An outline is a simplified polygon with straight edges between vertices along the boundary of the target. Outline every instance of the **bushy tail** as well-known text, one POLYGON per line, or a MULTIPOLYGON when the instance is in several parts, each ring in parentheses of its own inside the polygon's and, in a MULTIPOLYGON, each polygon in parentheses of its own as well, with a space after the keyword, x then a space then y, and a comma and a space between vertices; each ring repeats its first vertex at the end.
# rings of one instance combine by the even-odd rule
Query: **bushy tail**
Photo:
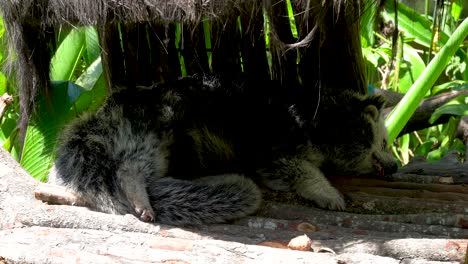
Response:
POLYGON ((246 216, 256 211, 261 203, 261 194, 257 186, 251 179, 245 178, 239 175, 220 175, 216 176, 205 177, 197 181, 188 181, 169 178, 163 178, 150 185, 148 191, 152 205, 156 215, 156 222, 174 225, 195 225, 224 222, 246 216))

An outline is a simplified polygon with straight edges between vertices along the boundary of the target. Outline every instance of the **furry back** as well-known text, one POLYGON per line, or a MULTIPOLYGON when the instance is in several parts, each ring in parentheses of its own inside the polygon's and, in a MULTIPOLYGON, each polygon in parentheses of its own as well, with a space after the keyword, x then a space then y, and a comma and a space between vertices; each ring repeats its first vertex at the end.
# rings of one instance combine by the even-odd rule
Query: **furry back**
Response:
POLYGON ((221 222, 238 218, 256 212, 261 200, 257 184, 279 191, 292 191, 324 208, 340 210, 346 206, 342 196, 328 181, 325 175, 343 175, 370 174, 381 176, 393 172, 397 165, 386 149, 386 133, 381 114, 382 98, 348 93, 323 100, 324 107, 314 116, 315 109, 295 96, 302 88, 284 87, 277 82, 262 83, 245 81, 222 82, 215 78, 188 77, 178 81, 132 92, 125 90, 114 94, 98 112, 85 115, 72 123, 64 134, 58 150, 55 165, 58 183, 67 186, 87 200, 90 207, 100 211, 121 214, 134 214, 143 220, 182 225, 221 222), (329 114, 336 115, 333 123, 329 121, 329 114))

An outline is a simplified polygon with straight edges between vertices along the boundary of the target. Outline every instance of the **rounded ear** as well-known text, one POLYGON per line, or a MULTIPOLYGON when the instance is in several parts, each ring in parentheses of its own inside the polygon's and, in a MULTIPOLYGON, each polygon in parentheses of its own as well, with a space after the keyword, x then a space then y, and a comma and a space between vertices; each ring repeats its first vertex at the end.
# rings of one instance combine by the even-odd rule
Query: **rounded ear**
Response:
POLYGON ((376 106, 374 105, 369 105, 365 107, 364 112, 365 114, 369 115, 372 119, 373 120, 377 122, 379 118, 380 113, 376 106))
POLYGON ((383 108, 385 104, 385 98, 379 95, 372 95, 374 96, 370 96, 367 103, 375 105, 379 110, 383 108))

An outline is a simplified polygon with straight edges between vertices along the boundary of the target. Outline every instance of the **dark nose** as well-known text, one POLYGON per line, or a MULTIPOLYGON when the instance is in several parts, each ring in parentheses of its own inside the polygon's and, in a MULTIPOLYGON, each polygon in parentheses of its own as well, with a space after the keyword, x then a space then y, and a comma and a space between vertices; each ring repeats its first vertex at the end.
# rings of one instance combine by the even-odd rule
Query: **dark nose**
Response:
POLYGON ((398 166, 396 162, 395 161, 388 164, 386 164, 385 169, 385 175, 390 175, 396 172, 397 172, 398 168, 398 166))

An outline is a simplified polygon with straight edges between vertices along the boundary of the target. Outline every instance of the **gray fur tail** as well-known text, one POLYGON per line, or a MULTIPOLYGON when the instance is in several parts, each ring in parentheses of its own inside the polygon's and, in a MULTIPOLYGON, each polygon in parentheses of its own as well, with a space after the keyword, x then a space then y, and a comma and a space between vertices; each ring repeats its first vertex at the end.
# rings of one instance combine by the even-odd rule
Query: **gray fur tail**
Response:
POLYGON ((256 211, 261 203, 261 193, 257 186, 251 179, 245 178, 239 175, 219 175, 215 176, 205 177, 197 181, 188 181, 169 178, 163 178, 156 181, 150 185, 148 191, 153 209, 154 209, 156 217, 156 222, 174 225, 188 226, 215 223, 221 223, 243 217, 256 211))

